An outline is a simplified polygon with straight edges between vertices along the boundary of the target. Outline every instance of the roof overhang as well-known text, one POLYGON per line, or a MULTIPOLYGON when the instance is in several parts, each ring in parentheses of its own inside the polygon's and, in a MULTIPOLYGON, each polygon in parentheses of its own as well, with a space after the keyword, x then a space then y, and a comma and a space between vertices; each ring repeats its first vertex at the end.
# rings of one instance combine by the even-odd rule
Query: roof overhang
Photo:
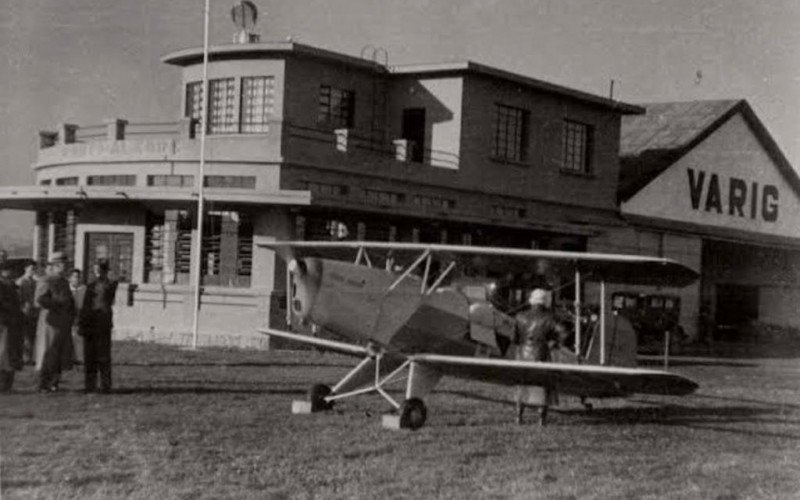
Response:
MULTIPOLYGON (((329 60, 372 71, 386 72, 386 67, 372 60, 342 54, 311 46, 292 42, 265 42, 261 43, 233 44, 219 45, 209 47, 209 61, 231 60, 264 59, 278 58, 293 55, 329 60)), ((184 67, 203 63, 203 47, 192 47, 171 52, 162 57, 161 61, 168 64, 184 67)))
POLYGON ((644 114, 647 110, 643 107, 614 100, 525 76, 471 61, 393 66, 389 69, 391 74, 396 75, 434 76, 444 74, 475 74, 508 81, 542 92, 559 95, 615 111, 623 115, 636 114, 644 114))
MULTIPOLYGON (((102 187, 84 186, 0 186, 0 209, 35 210, 54 205, 71 205, 82 203, 103 202, 157 202, 185 206, 197 203, 197 192, 190 188, 176 188, 172 189, 145 187, 121 186, 106 186, 102 187)), ((207 188, 203 191, 206 201, 231 204, 272 205, 309 205, 311 201, 310 192, 298 190, 283 190, 272 192, 265 192, 207 188)))

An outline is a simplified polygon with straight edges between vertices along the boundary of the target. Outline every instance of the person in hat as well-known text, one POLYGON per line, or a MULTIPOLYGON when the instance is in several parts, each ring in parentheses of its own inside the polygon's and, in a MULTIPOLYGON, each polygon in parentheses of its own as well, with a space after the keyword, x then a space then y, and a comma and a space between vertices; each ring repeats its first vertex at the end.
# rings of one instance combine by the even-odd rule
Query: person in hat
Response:
POLYGON ((0 393, 9 392, 12 388, 15 376, 15 372, 21 370, 23 366, 23 351, 22 316, 18 293, 15 284, 10 278, 10 269, 8 263, 4 261, 0 263, 0 393))
POLYGON ((16 282, 19 294, 19 298, 22 310, 22 333, 24 341, 23 356, 23 360, 25 364, 33 364, 36 334, 39 310, 35 302, 35 292, 38 278, 36 274, 37 265, 35 261, 31 260, 25 263, 23 275, 16 282))
MULTIPOLYGON (((551 311, 552 297, 548 290, 541 288, 536 288, 529 295, 529 301, 530 308, 516 316, 516 331, 517 359, 546 362, 551 360, 551 351, 557 347, 559 341, 566 333, 551 311)), ((545 425, 548 405, 555 402, 556 395, 553 387, 535 386, 518 386, 516 396, 517 420, 518 424, 523 424, 523 414, 526 407, 530 405, 539 409, 539 425, 545 425)))
POLYGON ((39 391, 44 392, 56 392, 58 388, 62 371, 72 369, 74 353, 71 334, 76 313, 74 300, 69 283, 65 276, 67 261, 64 252, 54 252, 48 264, 48 274, 38 281, 35 293, 35 302, 40 311, 37 327, 35 365, 39 380, 39 391))
POLYGON ((112 387, 111 370, 111 337, 113 326, 113 308, 118 282, 108 279, 109 264, 106 259, 99 259, 93 268, 95 278, 87 285, 80 316, 80 324, 79 333, 83 338, 83 353, 85 373, 85 393, 97 391, 97 379, 99 374, 100 382, 100 392, 109 393, 112 387))

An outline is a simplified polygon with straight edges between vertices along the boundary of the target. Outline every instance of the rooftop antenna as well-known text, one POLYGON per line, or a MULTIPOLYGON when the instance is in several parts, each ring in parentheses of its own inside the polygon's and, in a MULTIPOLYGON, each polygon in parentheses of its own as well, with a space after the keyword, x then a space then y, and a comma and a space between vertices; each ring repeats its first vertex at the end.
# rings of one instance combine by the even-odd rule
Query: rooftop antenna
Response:
POLYGON ((614 99, 614 94, 615 80, 613 79, 610 80, 609 99, 612 100, 614 99))
POLYGON ((258 10, 254 3, 248 0, 242 0, 231 9, 231 17, 233 22, 239 29, 234 35, 233 42, 239 44, 256 43, 260 41, 260 35, 253 33, 253 29, 257 21, 258 15, 258 10))

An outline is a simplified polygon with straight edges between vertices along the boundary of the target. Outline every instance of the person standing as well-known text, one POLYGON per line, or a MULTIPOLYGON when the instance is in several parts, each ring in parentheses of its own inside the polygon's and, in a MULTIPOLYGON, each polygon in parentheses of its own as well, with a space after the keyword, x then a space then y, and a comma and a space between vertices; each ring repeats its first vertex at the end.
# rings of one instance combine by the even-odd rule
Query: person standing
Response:
POLYGON ((33 364, 35 342, 39 310, 35 302, 35 292, 37 283, 36 268, 36 262, 32 260, 26 263, 23 275, 17 280, 16 284, 18 289, 20 302, 22 310, 22 333, 24 342, 23 357, 24 364, 33 364))
POLYGON ((73 358, 75 362, 83 362, 83 343, 82 338, 79 334, 79 316, 82 309, 87 286, 82 283, 82 274, 80 269, 73 269, 70 273, 68 281, 75 305, 76 315, 72 330, 72 338, 74 353, 73 358))
POLYGON ((40 309, 37 327, 36 348, 36 370, 38 374, 40 392, 57 392, 62 371, 72 369, 74 352, 71 335, 76 312, 75 305, 68 281, 64 276, 67 260, 64 252, 54 252, 48 266, 47 274, 37 284, 35 295, 35 303, 40 309))
POLYGON ((100 381, 100 392, 109 393, 112 387, 111 368, 111 335, 113 327, 113 306, 118 283, 108 278, 109 265, 107 260, 101 258, 94 266, 95 278, 87 285, 82 307, 79 333, 83 336, 85 379, 85 393, 97 391, 97 379, 99 373, 100 381))
MULTIPOLYGON (((551 351, 557 348, 560 338, 564 336, 563 327, 558 323, 550 309, 551 300, 549 291, 538 288, 532 291, 529 297, 530 308, 516 316, 516 343, 518 344, 517 359, 544 362, 551 361, 551 351)), ((539 414, 539 424, 543 426, 546 422, 548 406, 555 402, 556 394, 553 387, 539 386, 518 386, 516 402, 517 410, 517 424, 523 424, 523 412, 528 405, 538 408, 539 414)))
POLYGON ((21 329, 22 325, 22 316, 18 293, 15 284, 10 278, 10 270, 6 262, 1 262, 0 267, 0 393, 9 392, 12 388, 16 371, 23 369, 23 338, 21 329))

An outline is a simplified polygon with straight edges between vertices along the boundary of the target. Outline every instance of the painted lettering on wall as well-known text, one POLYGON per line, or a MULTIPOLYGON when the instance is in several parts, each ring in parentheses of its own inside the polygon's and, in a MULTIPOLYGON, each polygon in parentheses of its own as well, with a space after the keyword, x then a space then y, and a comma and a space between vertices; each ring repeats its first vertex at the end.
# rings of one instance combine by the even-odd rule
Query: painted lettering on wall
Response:
POLYGON ((761 186, 755 181, 749 183, 745 180, 734 177, 727 178, 727 185, 723 176, 721 183, 720 177, 715 173, 708 174, 704 171, 687 168, 691 205, 694 210, 701 210, 738 217, 760 218, 767 222, 776 222, 779 214, 779 192, 776 186, 768 184, 761 186))

